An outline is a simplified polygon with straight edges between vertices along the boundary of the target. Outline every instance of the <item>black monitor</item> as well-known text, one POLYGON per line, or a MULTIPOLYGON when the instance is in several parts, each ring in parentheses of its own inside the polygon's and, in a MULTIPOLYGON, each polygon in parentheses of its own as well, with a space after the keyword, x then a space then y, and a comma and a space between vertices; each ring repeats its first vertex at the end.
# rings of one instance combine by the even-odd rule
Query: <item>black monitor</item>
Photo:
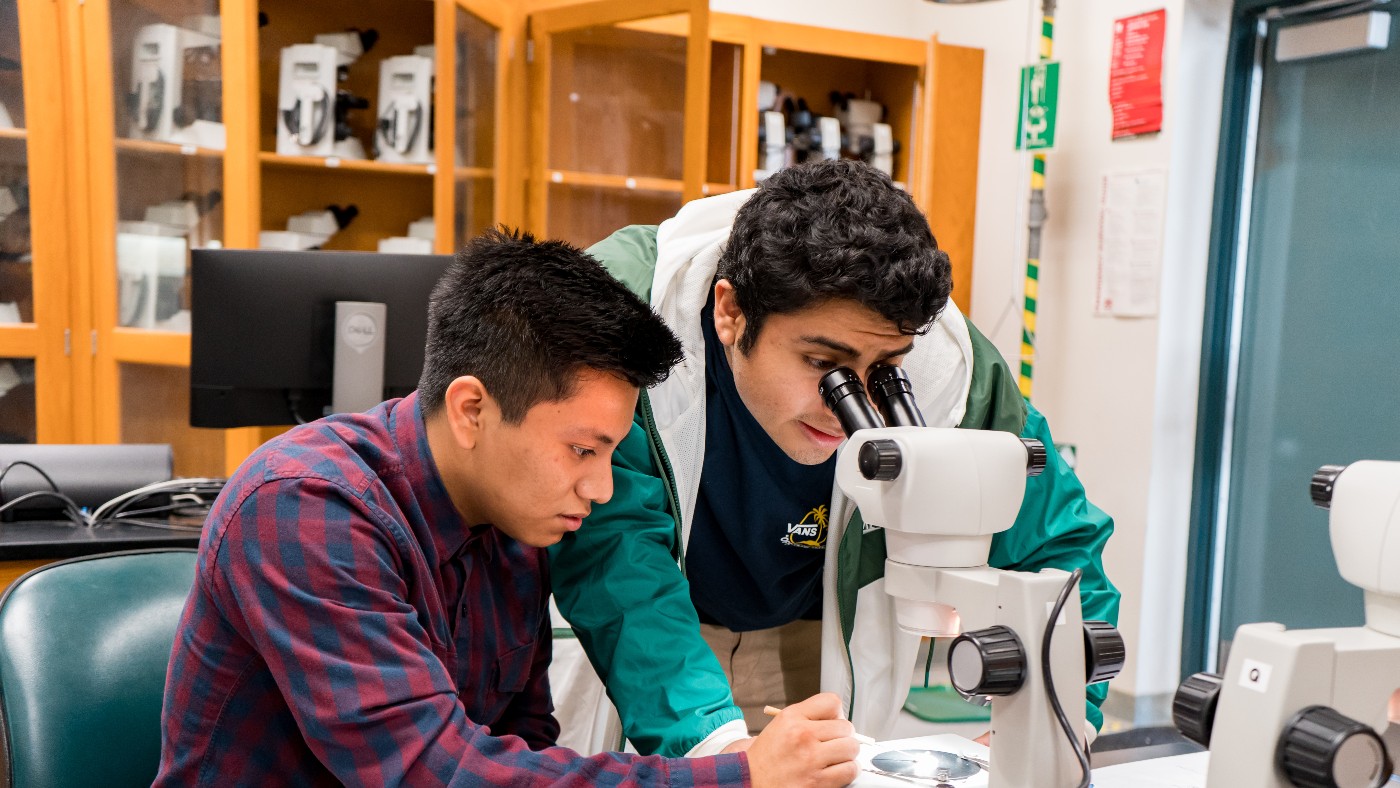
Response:
POLYGON ((192 252, 192 311, 190 424, 195 427, 223 428, 296 424, 324 416, 331 402, 337 302, 374 302, 385 305, 383 398, 405 396, 416 388, 422 370, 430 293, 453 257, 446 255, 404 255, 350 252, 198 249, 192 252))

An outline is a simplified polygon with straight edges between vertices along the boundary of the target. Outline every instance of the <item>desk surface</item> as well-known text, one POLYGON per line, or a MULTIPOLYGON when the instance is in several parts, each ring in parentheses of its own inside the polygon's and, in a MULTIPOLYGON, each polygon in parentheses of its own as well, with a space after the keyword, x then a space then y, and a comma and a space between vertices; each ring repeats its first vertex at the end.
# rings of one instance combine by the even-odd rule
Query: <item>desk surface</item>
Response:
POLYGON ((197 547, 199 543, 199 532, 179 531, 129 524, 107 524, 93 527, 76 525, 66 521, 16 521, 12 522, 0 522, 0 561, 12 560, 57 559, 125 550, 168 547, 197 547))
MULTIPOLYGON (((1204 788, 1208 753, 1200 752, 1093 769, 1091 780, 1094 788, 1204 788)), ((948 734, 935 735, 885 742, 863 747, 859 761, 864 768, 876 753, 895 749, 931 749, 986 757, 990 754, 986 747, 959 736, 948 734)), ((850 788, 908 788, 916 782, 903 778, 891 778, 863 770, 850 788)), ((985 788, 988 784, 988 774, 984 771, 955 784, 961 788, 985 788)), ((936 784, 932 781, 918 781, 929 788, 936 784)))

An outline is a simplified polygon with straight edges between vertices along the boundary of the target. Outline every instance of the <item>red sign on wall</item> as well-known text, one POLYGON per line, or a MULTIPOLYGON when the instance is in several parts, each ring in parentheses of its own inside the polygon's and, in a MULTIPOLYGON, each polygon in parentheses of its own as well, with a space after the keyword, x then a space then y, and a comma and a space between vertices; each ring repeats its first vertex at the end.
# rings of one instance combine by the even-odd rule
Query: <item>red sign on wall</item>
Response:
POLYGON ((1113 122, 1112 138, 1117 139, 1161 131, 1163 112, 1161 78, 1166 17, 1165 9, 1115 20, 1109 88, 1113 122))

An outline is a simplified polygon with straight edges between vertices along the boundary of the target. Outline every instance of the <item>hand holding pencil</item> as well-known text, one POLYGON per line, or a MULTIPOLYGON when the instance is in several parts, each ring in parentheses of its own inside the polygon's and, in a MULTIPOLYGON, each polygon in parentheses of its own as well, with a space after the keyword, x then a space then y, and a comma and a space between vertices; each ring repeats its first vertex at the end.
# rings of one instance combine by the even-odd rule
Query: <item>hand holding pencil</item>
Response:
POLYGON ((854 782, 859 770, 856 760, 860 746, 851 723, 842 718, 842 704, 835 694, 823 693, 780 710, 772 708, 774 719, 754 741, 747 754, 753 788, 786 788, 790 786, 806 786, 812 788, 836 788, 854 782))

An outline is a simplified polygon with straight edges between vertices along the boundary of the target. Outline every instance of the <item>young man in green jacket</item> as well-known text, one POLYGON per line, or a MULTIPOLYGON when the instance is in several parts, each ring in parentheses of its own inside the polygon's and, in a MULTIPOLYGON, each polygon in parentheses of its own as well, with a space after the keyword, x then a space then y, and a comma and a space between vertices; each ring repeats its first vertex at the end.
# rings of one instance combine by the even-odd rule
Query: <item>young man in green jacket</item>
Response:
MULTIPOLYGON (((1005 361, 950 300, 951 266, 911 198, 875 169, 851 161, 829 161, 781 170, 755 190, 695 201, 659 227, 626 227, 588 250, 622 282, 650 303, 684 343, 685 358, 668 381, 643 393, 632 430, 613 456, 615 497, 594 509, 585 527, 550 550, 555 599, 618 710, 625 736, 643 753, 702 755, 742 748, 762 722, 762 707, 796 701, 821 690, 838 694, 857 730, 886 739, 907 693, 920 640, 895 625, 892 599, 883 592, 884 531, 865 528, 855 505, 834 486, 834 454, 845 436, 818 396, 818 380, 830 369, 846 365, 863 376, 878 363, 900 364, 907 372, 929 426, 1004 430, 1053 445, 1045 419, 1021 397, 1005 361)), ((989 563, 1008 570, 1084 569, 1080 590, 1084 618, 1117 621, 1118 594, 1103 572, 1101 555, 1113 521, 1087 501, 1075 474, 1051 451, 1046 471, 1028 480, 1025 500, 1014 527, 995 536, 989 563)), ((1087 719, 1097 729, 1106 685, 1090 687, 1087 719)), ((571 698, 555 696, 562 711, 571 698)))

